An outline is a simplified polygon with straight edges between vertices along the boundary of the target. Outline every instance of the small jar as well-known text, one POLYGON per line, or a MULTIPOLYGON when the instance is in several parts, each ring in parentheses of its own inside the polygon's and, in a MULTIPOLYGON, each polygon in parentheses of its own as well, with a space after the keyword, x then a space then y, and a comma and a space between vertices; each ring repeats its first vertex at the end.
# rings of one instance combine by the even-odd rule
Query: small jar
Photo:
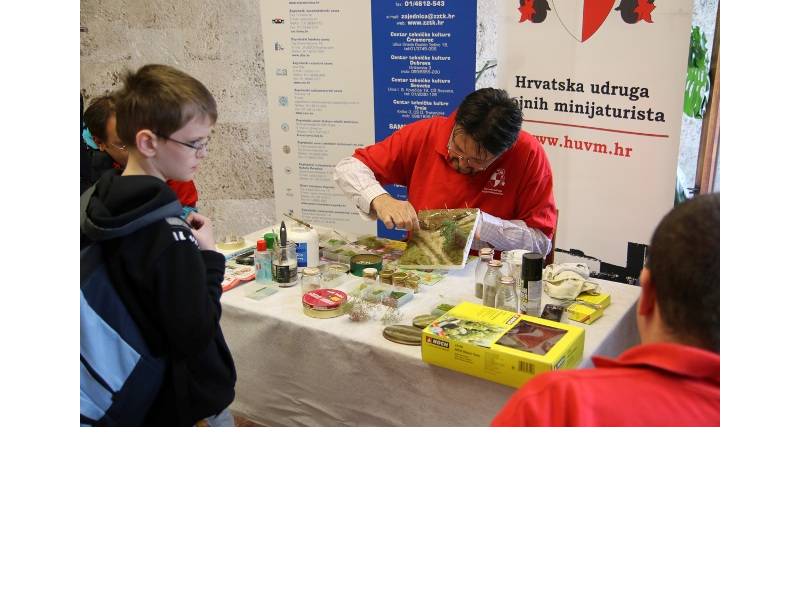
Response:
POLYGON ((381 282, 388 285, 392 285, 392 277, 395 272, 393 269, 382 268, 384 269, 380 273, 380 278, 381 282))
POLYGON ((499 282, 499 286, 497 290, 495 304, 496 308, 518 313, 518 299, 515 282, 513 276, 501 276, 499 282))
POLYGON ((484 278, 483 287, 483 305, 493 307, 495 308, 496 296, 500 281, 500 273, 502 266, 502 262, 498 260, 490 260, 488 264, 488 269, 484 278))
POLYGON ((339 263, 326 263, 321 267, 322 275, 322 280, 326 287, 332 287, 331 282, 334 282, 347 275, 350 266, 339 263))
POLYGON ((320 269, 316 267, 307 267, 303 269, 301 276, 301 287, 303 294, 312 290, 322 288, 322 282, 320 269))
POLYGON ((392 276, 391 282, 393 286, 398 287, 407 287, 408 274, 404 272, 395 272, 392 276))
POLYGON ((407 287, 411 288, 415 293, 419 293, 420 277, 417 275, 412 273, 408 273, 407 282, 407 287))
POLYGON ((374 281, 378 281, 378 272, 376 268, 371 267, 367 267, 362 271, 362 275, 364 279, 368 279, 374 281))

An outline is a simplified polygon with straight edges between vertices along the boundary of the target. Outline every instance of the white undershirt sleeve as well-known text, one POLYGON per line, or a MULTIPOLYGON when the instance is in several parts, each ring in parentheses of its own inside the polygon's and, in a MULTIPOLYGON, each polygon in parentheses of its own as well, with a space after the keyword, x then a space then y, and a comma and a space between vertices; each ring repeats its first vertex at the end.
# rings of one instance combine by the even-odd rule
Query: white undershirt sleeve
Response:
POLYGON ((351 156, 340 161, 334 169, 333 179, 349 200, 353 202, 363 219, 375 219, 374 215, 370 216, 371 201, 378 196, 387 192, 377 181, 373 172, 362 162, 355 157, 351 156))
POLYGON ((543 232, 537 229, 528 227, 524 221, 518 220, 504 220, 481 211, 477 234, 483 245, 488 244, 499 250, 524 249, 546 256, 551 250, 552 243, 543 232))

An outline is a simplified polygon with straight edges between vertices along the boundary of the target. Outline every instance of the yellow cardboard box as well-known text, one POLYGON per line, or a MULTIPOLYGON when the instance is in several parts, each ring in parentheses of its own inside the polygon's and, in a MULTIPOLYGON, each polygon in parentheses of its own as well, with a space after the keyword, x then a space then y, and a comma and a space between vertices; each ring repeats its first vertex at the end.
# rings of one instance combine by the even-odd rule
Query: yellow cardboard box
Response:
POLYGON ((599 293, 585 292, 578 295, 576 299, 601 309, 604 309, 610 305, 611 301, 611 295, 607 293, 599 293))
POLYGON ((567 369, 577 367, 583 356, 585 334, 582 328, 467 302, 462 302, 425 328, 422 337, 422 358, 426 362, 517 388, 536 375, 558 369, 567 369))
POLYGON ((595 307, 577 303, 573 303, 565 308, 566 316, 571 320, 587 324, 591 324, 603 315, 604 312, 602 308, 595 307))

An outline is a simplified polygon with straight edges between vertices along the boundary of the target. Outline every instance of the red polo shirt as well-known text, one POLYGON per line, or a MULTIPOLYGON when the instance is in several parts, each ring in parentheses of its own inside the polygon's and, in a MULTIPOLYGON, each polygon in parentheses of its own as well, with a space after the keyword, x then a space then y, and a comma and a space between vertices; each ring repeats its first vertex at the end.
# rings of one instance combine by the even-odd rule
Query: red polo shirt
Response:
POLYGON ((516 392, 493 420, 494 426, 720 426, 720 358, 718 354, 689 346, 665 343, 641 345, 625 352, 617 360, 593 356, 595 369, 550 372, 533 378, 516 392))
POLYGON ((538 140, 527 132, 521 131, 515 144, 485 170, 472 175, 460 174, 449 165, 447 147, 455 122, 455 114, 448 117, 435 117, 415 122, 401 128, 379 143, 355 151, 354 156, 370 168, 381 185, 397 184, 407 186, 409 200, 417 211, 439 208, 478 208, 493 216, 506 220, 522 220, 530 227, 538 229, 552 239, 556 216, 552 187, 552 172, 545 152, 538 140))
POLYGON ((192 180, 185 181, 171 180, 167 180, 166 182, 171 189, 175 192, 181 205, 186 206, 195 207, 198 197, 196 186, 192 180))

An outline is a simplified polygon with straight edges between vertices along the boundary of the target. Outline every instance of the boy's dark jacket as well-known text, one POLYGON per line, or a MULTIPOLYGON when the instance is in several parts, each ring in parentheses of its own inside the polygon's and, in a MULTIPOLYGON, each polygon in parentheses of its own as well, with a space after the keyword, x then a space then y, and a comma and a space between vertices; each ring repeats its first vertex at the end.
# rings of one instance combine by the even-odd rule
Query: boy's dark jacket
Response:
POLYGON ((124 226, 141 215, 176 201, 175 193, 160 179, 149 176, 121 176, 109 171, 101 177, 88 204, 81 228, 81 247, 98 240, 102 245, 109 276, 129 311, 139 326, 153 353, 168 357, 168 366, 163 387, 146 419, 145 425, 191 425, 203 418, 219 413, 233 401, 236 376, 234 363, 219 326, 221 285, 224 274, 224 257, 215 251, 200 251, 189 229, 171 225, 164 219, 125 236, 124 226))

